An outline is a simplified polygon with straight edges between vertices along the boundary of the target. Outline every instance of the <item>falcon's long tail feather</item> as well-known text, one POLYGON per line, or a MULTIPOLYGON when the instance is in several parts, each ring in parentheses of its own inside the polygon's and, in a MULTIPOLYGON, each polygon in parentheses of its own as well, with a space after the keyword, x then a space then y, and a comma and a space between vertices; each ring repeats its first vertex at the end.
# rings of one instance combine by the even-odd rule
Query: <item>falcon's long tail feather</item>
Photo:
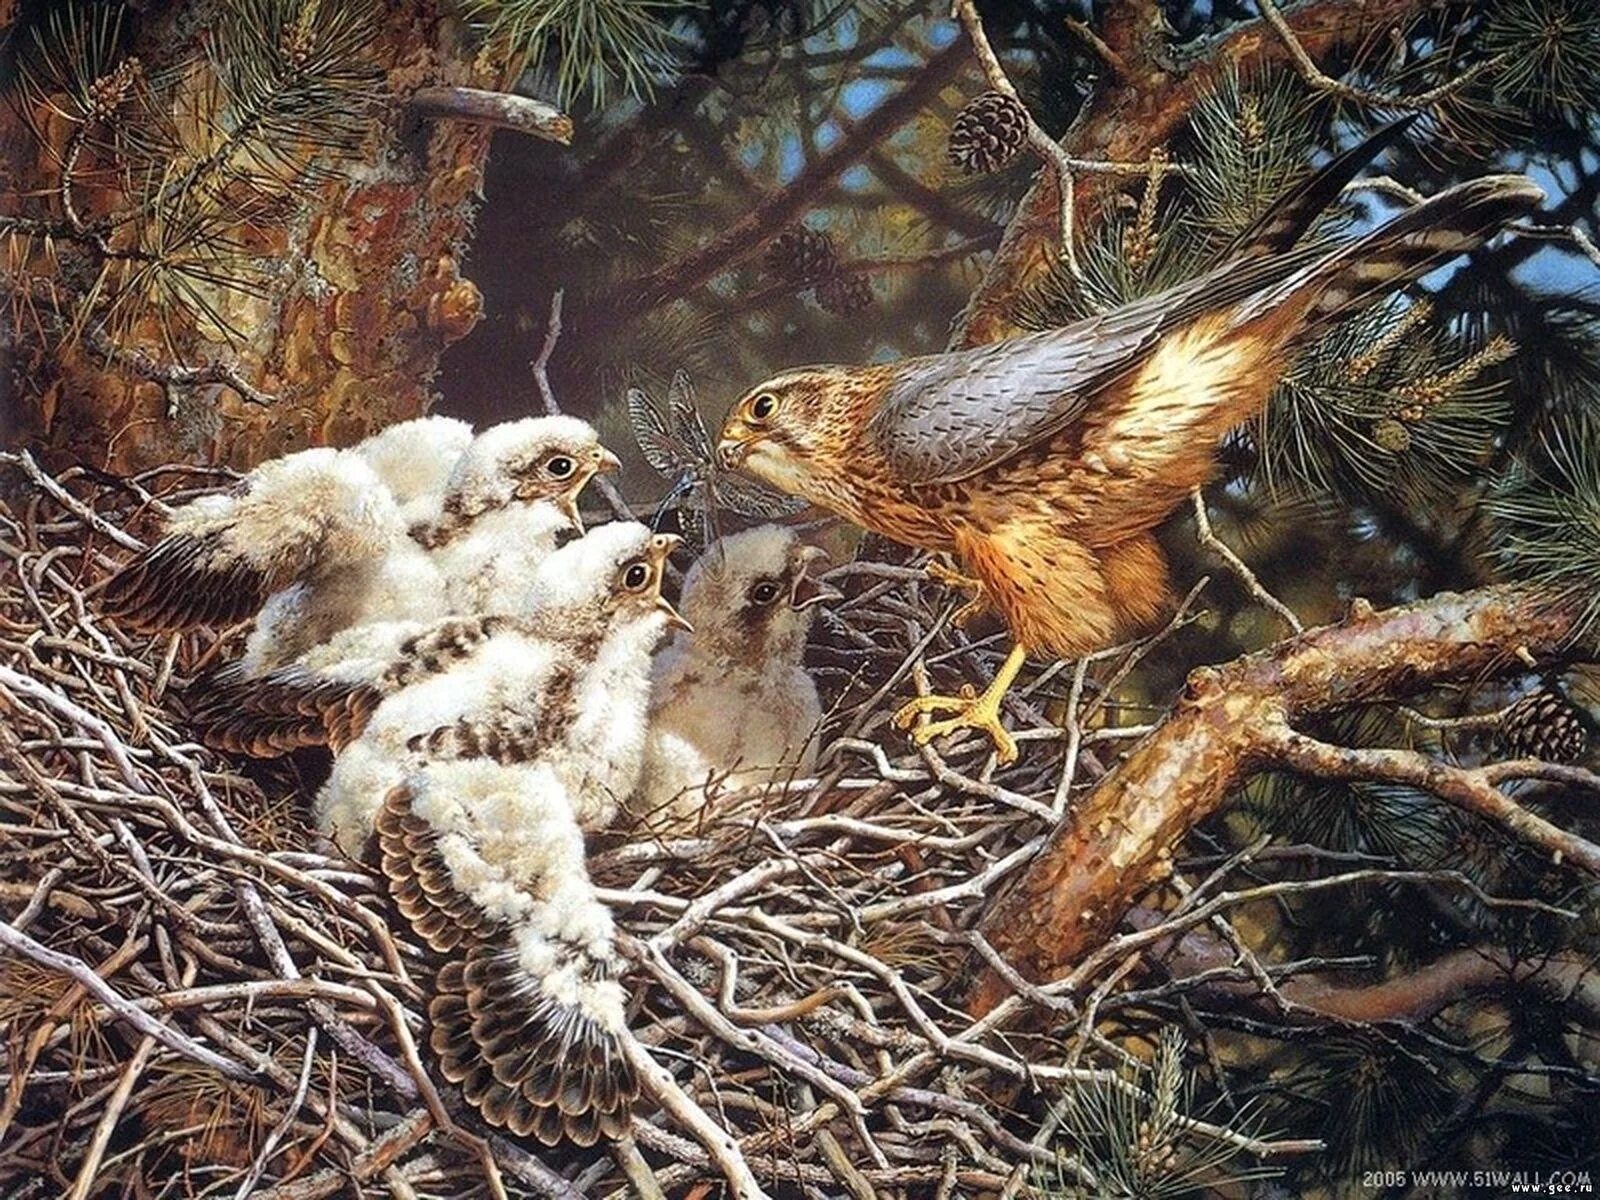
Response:
MULTIPOLYGON (((516 878, 484 859, 460 829, 448 828, 460 811, 444 791, 452 768, 428 767, 389 794, 375 824, 384 874, 399 910, 435 951, 452 956, 438 971, 429 1008, 431 1046, 439 1058, 441 1071, 490 1124, 551 1145, 565 1139, 584 1146, 625 1133, 640 1082, 620 1040, 625 1035, 620 987, 610 977, 609 949, 595 946, 597 929, 609 934, 609 920, 583 873, 581 846, 564 879, 516 878), (413 808, 420 795, 428 816, 413 808)), ((480 764, 465 771, 480 776, 478 786, 495 777, 492 765, 480 764)), ((578 837, 570 816, 562 832, 578 837)), ((456 782, 475 787, 468 774, 456 782)))
POLYGON ((1522 175, 1491 175, 1465 182, 1431 197, 1241 306, 1239 324, 1298 301, 1306 305, 1300 324, 1302 335, 1316 336, 1329 326, 1362 311, 1377 299, 1406 286, 1453 259, 1476 250, 1510 224, 1535 210, 1545 197, 1537 185, 1522 175))
POLYGON ((1262 215, 1236 239, 1231 250, 1222 256, 1223 261, 1286 253, 1296 245, 1320 216, 1339 196, 1345 187, 1386 149, 1400 140, 1420 115, 1413 113, 1391 122, 1335 157, 1296 186, 1273 201, 1262 215))

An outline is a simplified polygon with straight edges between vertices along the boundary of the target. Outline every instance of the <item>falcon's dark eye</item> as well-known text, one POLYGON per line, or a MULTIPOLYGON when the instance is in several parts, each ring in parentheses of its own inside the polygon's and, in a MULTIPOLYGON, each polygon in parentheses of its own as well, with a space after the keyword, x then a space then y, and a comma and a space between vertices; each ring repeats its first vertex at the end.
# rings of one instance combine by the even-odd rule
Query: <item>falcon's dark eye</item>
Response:
POLYGON ((754 605, 764 607, 771 604, 778 598, 780 591, 778 584, 770 580, 762 580, 754 585, 748 594, 750 602, 754 605))
POLYGON ((763 392, 753 398, 749 406, 749 413, 752 418, 758 421, 764 421, 772 417, 776 412, 779 406, 778 398, 770 392, 763 392))
POLYGON ((651 578, 651 572, 649 567, 646 563, 637 561, 628 565, 624 570, 622 578, 623 587, 630 592, 640 592, 648 586, 651 578))
POLYGON ((546 472, 552 477, 559 480, 569 478, 577 468, 574 459, 566 455, 556 455, 548 459, 545 465, 546 472))

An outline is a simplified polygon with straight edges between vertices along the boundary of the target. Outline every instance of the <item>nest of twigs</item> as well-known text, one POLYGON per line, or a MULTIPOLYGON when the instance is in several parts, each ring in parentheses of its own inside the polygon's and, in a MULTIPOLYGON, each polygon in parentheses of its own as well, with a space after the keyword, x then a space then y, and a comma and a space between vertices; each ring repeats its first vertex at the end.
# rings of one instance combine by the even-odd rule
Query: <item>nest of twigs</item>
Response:
MULTIPOLYGON (((172 469, 120 482, 79 470, 52 477, 14 457, 0 520, 0 1023, 8 1056, 0 1120, 0 1196, 479 1196, 495 1186, 470 1137, 440 1129, 452 1107, 464 1130, 481 1129, 432 1083, 422 1019, 424 964, 372 875, 317 843, 307 807, 315 764, 231 762, 197 745, 182 718, 188 682, 229 646, 212 633, 150 640, 117 628, 96 612, 95 587, 169 504, 219 482, 214 474, 172 469)), ((941 688, 985 679, 1001 647, 950 632, 946 595, 908 567, 859 561, 839 575, 851 597, 818 628, 817 670, 834 701, 820 779, 783 780, 671 838, 640 831, 597 839, 591 868, 616 914, 630 971, 631 1027, 678 1086, 679 1103, 642 1102, 629 1140, 584 1151, 491 1143, 509 1195, 717 1195, 740 1163, 773 1195, 952 1196, 1054 1190, 1092 1176, 1078 1148, 1097 1135, 1128 1141, 1129 1170, 1196 1171, 1258 1143, 1240 1132, 1182 1118, 1179 1072, 1161 1057, 1146 1071, 1158 1023, 1126 1021, 1107 1037, 1117 997, 1101 996, 1087 1010, 1023 986, 1006 1019, 975 1020, 962 1006, 964 984, 993 958, 977 927, 987 899, 1030 855, 1073 792, 1099 772, 1095 757, 1135 730, 1048 723, 1062 696, 1083 697, 1083 674, 1041 679, 1013 715, 1034 744, 1004 780, 986 775, 987 748, 973 741, 944 757, 912 750, 885 715, 932 669, 941 688), (686 1101, 732 1137, 722 1145, 684 1117, 686 1101)))

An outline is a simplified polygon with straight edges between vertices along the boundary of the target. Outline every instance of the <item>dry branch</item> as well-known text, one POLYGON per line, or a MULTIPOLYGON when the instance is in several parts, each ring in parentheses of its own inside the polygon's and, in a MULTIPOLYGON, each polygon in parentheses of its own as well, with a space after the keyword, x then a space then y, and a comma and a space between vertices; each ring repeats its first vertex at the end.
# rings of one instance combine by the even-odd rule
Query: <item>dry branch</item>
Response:
POLYGON ((420 88, 409 99, 410 108, 417 117, 430 120, 448 119, 519 132, 566 145, 572 143, 573 123, 568 115, 550 104, 531 98, 513 94, 468 87, 437 86, 420 88))
MULTIPOLYGON (((1317 755, 1290 726, 1295 720, 1375 700, 1402 697, 1430 684, 1481 677, 1518 668, 1522 652, 1541 662, 1559 658, 1572 631, 1573 613, 1527 590, 1498 586, 1377 613, 1358 603, 1344 623, 1311 631, 1266 651, 1191 674, 1187 691, 1167 720, 1069 814, 1014 888, 997 903, 984 924, 991 942, 1016 966, 1037 978, 1052 978, 1103 943, 1142 891, 1158 880, 1186 832, 1219 808, 1243 779, 1280 766, 1340 777, 1391 778, 1400 767, 1388 759, 1367 761, 1365 774, 1342 756, 1317 755)), ((1500 820, 1516 833, 1600 873, 1600 850, 1531 816, 1482 778, 1424 759, 1403 758, 1406 780, 1471 811, 1500 820)), ((973 1001, 976 1011, 988 1010, 1005 994, 1004 983, 991 973, 973 1001)), ((1344 752, 1389 756, 1398 752, 1344 752)))

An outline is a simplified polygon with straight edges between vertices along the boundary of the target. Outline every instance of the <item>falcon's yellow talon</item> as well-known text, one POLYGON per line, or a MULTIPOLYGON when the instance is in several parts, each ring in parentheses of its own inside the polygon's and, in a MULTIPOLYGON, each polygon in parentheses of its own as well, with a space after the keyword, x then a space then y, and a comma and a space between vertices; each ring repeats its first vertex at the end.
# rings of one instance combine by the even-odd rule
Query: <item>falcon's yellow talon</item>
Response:
POLYGON ((963 684, 958 696, 928 695, 911 700, 894 713, 893 722, 900 728, 909 728, 919 715, 950 711, 954 716, 921 726, 911 732, 915 745, 923 746, 934 738, 968 729, 978 730, 988 735, 993 744, 998 763, 1003 766, 1016 762, 1019 746, 1001 723, 1001 701, 1026 660, 1026 650, 1015 646, 989 687, 979 696, 971 684, 963 684))

